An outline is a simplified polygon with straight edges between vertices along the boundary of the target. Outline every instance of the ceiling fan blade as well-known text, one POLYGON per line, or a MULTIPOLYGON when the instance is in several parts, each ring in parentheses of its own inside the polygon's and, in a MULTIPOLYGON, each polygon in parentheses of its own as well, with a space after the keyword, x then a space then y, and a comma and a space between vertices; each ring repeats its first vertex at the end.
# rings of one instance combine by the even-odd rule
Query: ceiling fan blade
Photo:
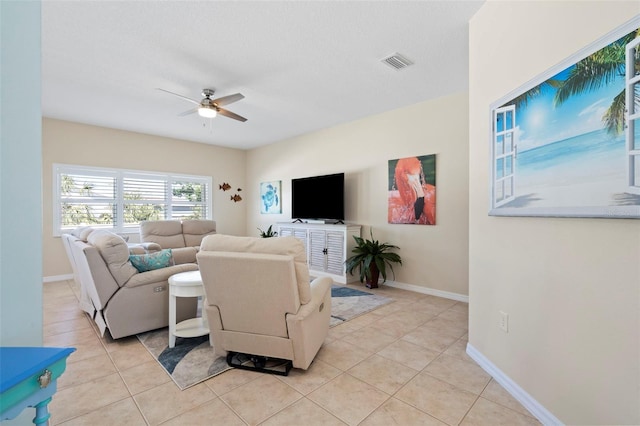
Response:
POLYGON ((219 108, 217 113, 226 117, 230 118, 243 122, 247 121, 247 119, 239 115, 225 109, 219 108))
POLYGON ((244 98, 243 94, 237 93, 236 94, 230 95, 215 99, 212 102, 218 106, 221 106, 230 104, 238 101, 244 98))
POLYGON ((200 105, 200 102, 187 97, 161 88, 156 88, 157 90, 165 92, 183 99, 187 101, 191 102, 195 104, 200 105))
POLYGON ((198 111, 198 108, 194 108, 183 112, 177 115, 180 116, 184 116, 192 114, 198 111))

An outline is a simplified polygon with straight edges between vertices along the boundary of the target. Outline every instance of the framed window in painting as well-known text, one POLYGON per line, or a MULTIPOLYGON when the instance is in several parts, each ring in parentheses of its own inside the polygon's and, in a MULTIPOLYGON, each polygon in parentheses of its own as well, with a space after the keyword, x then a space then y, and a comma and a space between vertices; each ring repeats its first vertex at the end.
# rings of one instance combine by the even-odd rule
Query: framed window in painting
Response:
POLYGON ((597 41, 530 82, 491 105, 491 174, 490 215, 503 216, 542 216, 639 218, 640 212, 640 16, 597 41))

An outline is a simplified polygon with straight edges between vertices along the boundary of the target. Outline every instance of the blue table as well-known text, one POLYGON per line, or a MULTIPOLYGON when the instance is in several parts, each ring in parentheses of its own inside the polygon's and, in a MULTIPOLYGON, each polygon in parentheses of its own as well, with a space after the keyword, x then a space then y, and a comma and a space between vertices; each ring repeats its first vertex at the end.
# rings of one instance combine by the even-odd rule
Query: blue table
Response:
POLYGON ((15 418, 27 407, 35 407, 36 415, 32 422, 37 425, 46 424, 50 416, 47 407, 57 389, 57 379, 66 369, 66 359, 76 348, 26 347, 0 347, 0 421, 15 418))

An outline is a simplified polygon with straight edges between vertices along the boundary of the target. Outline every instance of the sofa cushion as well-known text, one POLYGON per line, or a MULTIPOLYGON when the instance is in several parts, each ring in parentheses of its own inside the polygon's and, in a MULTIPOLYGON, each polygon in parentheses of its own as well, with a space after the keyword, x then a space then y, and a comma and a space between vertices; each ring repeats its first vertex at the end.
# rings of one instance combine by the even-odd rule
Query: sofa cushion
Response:
POLYGON ((206 251, 217 251, 259 253, 286 255, 294 257, 294 262, 300 301, 303 305, 311 301, 310 278, 306 258, 306 254, 304 244, 299 240, 294 237, 260 238, 250 237, 240 237, 216 234, 207 236, 202 240, 201 250, 206 251))
POLYGON ((171 249, 164 249, 158 252, 147 254, 135 254, 128 256, 133 266, 140 272, 145 272, 157 269, 165 268, 171 265, 172 261, 172 254, 171 249))
POLYGON ((79 239, 84 242, 87 242, 89 234, 91 234, 94 230, 95 229, 89 226, 82 226, 74 229, 71 233, 71 234, 79 239))
POLYGON ((154 242, 158 244, 163 248, 177 248, 186 247, 184 238, 182 232, 182 225, 180 221, 176 220, 162 220, 158 221, 143 221, 140 225, 140 229, 141 241, 146 242, 154 242))
POLYGON ((95 230, 88 236, 88 243, 92 245, 98 249, 108 268, 119 286, 123 286, 132 276, 138 273, 137 269, 129 262, 129 249, 125 240, 120 236, 108 231, 102 230, 95 230))
POLYGON ((203 237, 216 233, 216 222, 212 220, 199 220, 182 220, 182 231, 185 243, 187 247, 200 247, 203 237))

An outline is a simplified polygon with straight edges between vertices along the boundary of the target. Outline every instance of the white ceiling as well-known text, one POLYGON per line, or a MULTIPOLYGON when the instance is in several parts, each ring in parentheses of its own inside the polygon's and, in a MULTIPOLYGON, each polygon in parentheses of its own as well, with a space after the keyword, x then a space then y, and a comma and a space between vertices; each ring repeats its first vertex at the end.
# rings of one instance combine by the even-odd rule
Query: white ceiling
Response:
POLYGON ((248 149, 468 89, 468 21, 484 1, 176 1, 45 1, 42 5, 42 114, 47 117, 242 149, 248 149), (202 88, 214 88, 218 97, 240 92, 246 98, 225 108, 248 118, 244 123, 220 116, 210 121, 195 114, 182 117, 177 115, 194 107, 189 102, 156 90, 162 88, 200 101, 202 88), (379 61, 397 51, 413 61, 414 65, 399 71, 379 61))

